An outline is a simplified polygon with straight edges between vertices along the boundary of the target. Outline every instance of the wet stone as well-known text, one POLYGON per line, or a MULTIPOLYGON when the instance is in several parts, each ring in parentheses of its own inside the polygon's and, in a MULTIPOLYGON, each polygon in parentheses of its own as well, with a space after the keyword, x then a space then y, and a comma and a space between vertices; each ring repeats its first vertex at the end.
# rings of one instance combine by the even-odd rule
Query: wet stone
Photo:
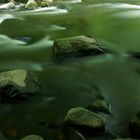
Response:
POLYGON ((104 100, 96 100, 93 104, 89 104, 86 108, 91 111, 96 112, 101 112, 109 114, 111 113, 111 107, 109 103, 108 103, 104 100))
POLYGON ((134 138, 139 138, 140 140, 140 110, 135 114, 137 115, 134 115, 132 119, 129 123, 129 129, 131 133, 134 138))
POLYGON ((65 139, 70 140, 86 140, 84 136, 79 132, 76 130, 69 128, 67 128, 66 131, 67 131, 65 135, 65 139))
POLYGON ((97 114, 86 109, 81 107, 76 107, 78 108, 73 108, 68 111, 67 115, 66 115, 64 120, 65 124, 66 125, 76 129, 76 130, 80 130, 78 131, 82 132, 92 135, 92 134, 94 135, 97 131, 97 133, 99 132, 103 132, 105 130, 105 126, 104 119, 100 116, 97 114))
POLYGON ((83 35, 79 36, 71 37, 68 38, 58 39, 54 41, 53 47, 54 53, 56 57, 57 60, 60 60, 67 57, 73 57, 90 56, 95 56, 107 53, 110 52, 107 49, 103 48, 101 48, 99 44, 94 38, 90 38, 83 35))
POLYGON ((53 0, 42 0, 40 4, 41 7, 46 7, 50 5, 51 2, 52 4, 53 0))
POLYGON ((29 0, 25 6, 26 9, 32 10, 38 8, 38 7, 37 3, 33 0, 29 0))
POLYGON ((26 136, 20 140, 43 140, 43 138, 37 135, 29 135, 27 136, 26 136))
POLYGON ((33 72, 22 69, 18 69, 20 70, 14 70, 0 73, 0 94, 1 100, 11 98, 9 99, 23 98, 28 97, 28 96, 37 94, 41 92, 40 87, 38 80, 36 76, 33 72))

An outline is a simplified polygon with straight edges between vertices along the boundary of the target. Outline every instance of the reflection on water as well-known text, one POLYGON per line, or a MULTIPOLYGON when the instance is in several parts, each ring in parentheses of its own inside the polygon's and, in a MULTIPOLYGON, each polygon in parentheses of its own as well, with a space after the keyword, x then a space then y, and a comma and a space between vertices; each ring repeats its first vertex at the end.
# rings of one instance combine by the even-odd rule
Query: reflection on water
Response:
MULTIPOLYGON (((91 103, 97 98, 102 97, 106 99, 111 104, 113 114, 107 122, 107 127, 113 132, 124 136, 128 135, 128 132, 124 132, 128 122, 132 115, 140 107, 140 75, 138 72, 140 68, 140 62, 137 60, 128 58, 126 54, 129 51, 140 51, 139 45, 140 43, 139 35, 140 37, 139 27, 140 23, 139 14, 139 8, 138 1, 130 1, 127 3, 121 0, 116 3, 112 0, 102 3, 99 0, 94 2, 89 0, 88 2, 73 4, 62 2, 57 4, 58 8, 54 7, 47 12, 45 8, 32 11, 13 11, 4 13, 0 13, 0 71, 21 68, 31 69, 36 72, 41 82, 45 85, 46 91, 45 95, 38 97, 34 97, 25 101, 14 103, 10 103, 0 104, 0 111, 1 109, 0 120, 1 124, 0 128, 8 135, 11 128, 17 128, 17 139, 25 135, 33 133, 44 135, 56 135, 56 131, 45 128, 47 127, 38 126, 37 122, 41 120, 56 123, 61 123, 65 114, 69 108, 77 106, 86 106, 91 103), (112 55, 108 55, 96 57, 89 57, 67 60, 59 64, 55 64, 53 60, 54 58, 52 49, 53 41, 54 39, 72 36, 76 36, 77 35, 85 35, 93 37, 100 41, 103 47, 111 49, 113 53, 112 55), (135 16, 135 18, 131 19, 128 19, 135 16)), ((9 138, 12 140, 12 136, 9 138)))

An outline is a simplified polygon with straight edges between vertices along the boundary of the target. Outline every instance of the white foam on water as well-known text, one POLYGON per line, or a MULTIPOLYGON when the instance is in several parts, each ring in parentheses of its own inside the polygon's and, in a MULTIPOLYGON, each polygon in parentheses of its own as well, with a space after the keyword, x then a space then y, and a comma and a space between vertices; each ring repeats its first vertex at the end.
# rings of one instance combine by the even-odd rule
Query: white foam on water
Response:
POLYGON ((13 8, 15 5, 13 2, 11 2, 4 4, 0 5, 0 10, 9 9, 13 8))
POLYGON ((8 19, 12 19, 15 18, 13 15, 9 14, 1 14, 0 17, 0 25, 4 20, 8 19))
POLYGON ((128 4, 124 3, 121 3, 117 4, 112 4, 111 7, 114 8, 122 8, 125 9, 123 8, 132 9, 140 9, 140 5, 128 4))
POLYGON ((38 12, 47 11, 47 14, 56 14, 63 13, 67 13, 69 12, 65 9, 60 9, 55 6, 50 6, 52 7, 41 7, 37 9, 31 11, 34 12, 38 12))
POLYGON ((27 13, 28 15, 30 14, 34 15, 33 14, 39 15, 42 14, 46 14, 44 15, 49 14, 55 14, 68 13, 68 10, 64 9, 57 8, 56 6, 52 6, 48 7, 41 7, 33 10, 23 11, 19 13, 23 14, 27 13))
POLYGON ((61 26, 55 25, 50 25, 49 30, 53 31, 62 30, 66 30, 67 28, 61 26))
POLYGON ((119 12, 113 15, 113 16, 125 18, 140 18, 140 10, 130 10, 132 11, 127 11, 119 12))
POLYGON ((81 0, 68 0, 70 1, 65 1, 65 3, 81 3, 83 1, 81 0))
POLYGON ((10 41, 12 45, 12 42, 14 44, 18 44, 22 45, 27 44, 23 41, 12 39, 9 37, 4 35, 0 35, 0 46, 4 45, 5 44, 9 44, 10 41))
POLYGON ((119 9, 140 9, 140 5, 129 4, 125 3, 104 3, 100 4, 95 4, 88 7, 104 7, 114 9, 114 8, 119 9))

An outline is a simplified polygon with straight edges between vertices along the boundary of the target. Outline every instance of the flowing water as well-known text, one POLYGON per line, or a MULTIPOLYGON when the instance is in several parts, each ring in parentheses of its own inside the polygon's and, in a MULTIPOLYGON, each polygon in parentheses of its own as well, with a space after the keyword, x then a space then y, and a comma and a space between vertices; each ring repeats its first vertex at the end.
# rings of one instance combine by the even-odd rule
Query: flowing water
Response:
POLYGON ((62 122, 65 115, 69 108, 73 107, 82 106, 84 107, 93 102, 102 95, 111 105, 112 109, 112 115, 106 116, 107 120, 106 125, 107 129, 113 133, 120 136, 129 137, 130 135, 127 129, 127 125, 132 116, 140 107, 140 60, 132 58, 127 55, 128 52, 136 52, 140 51, 140 30, 140 1, 136 0, 88 0, 81 3, 77 3, 68 1, 55 2, 53 6, 49 8, 44 8, 31 11, 27 11, 16 9, 18 10, 1 10, 0 15, 0 71, 3 71, 23 68, 35 71, 40 80, 46 89, 46 94, 42 97, 33 97, 21 102, 7 103, 0 103, 0 130, 11 140, 17 140, 29 134, 38 134, 51 140, 57 140, 62 139, 62 132, 58 131, 60 129, 50 129, 45 126, 50 123, 56 125, 62 122), (90 36, 97 39, 103 47, 107 48, 113 51, 114 53, 96 57, 89 57, 67 60, 61 63, 55 63, 52 49, 53 41, 59 38, 68 37, 82 35, 90 36), (44 126, 39 125, 40 120, 46 122, 44 126))

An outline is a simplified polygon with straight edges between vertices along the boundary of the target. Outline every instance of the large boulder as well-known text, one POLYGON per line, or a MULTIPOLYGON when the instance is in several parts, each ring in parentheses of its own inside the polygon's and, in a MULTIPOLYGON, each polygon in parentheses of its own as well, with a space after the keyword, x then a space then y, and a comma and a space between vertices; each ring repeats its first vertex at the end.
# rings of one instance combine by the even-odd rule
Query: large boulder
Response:
POLYGON ((43 138, 37 135, 29 135, 25 137, 20 140, 43 140, 43 138))
POLYGON ((88 105, 86 108, 91 111, 96 112, 101 112, 109 114, 111 113, 111 107, 109 103, 104 100, 97 100, 93 103, 88 105))
POLYGON ((41 92, 40 90, 40 86, 38 80, 36 76, 33 72, 22 69, 18 69, 20 70, 14 70, 0 73, 0 95, 1 99, 16 98, 22 98, 26 97, 30 95, 36 94, 41 92))
POLYGON ((80 131, 92 134, 100 132, 103 132, 105 129, 105 123, 103 118, 95 113, 90 111, 86 109, 81 107, 76 107, 78 108, 74 108, 70 109, 65 117, 64 121, 67 126, 70 126, 80 131))
POLYGON ((133 136, 133 137, 138 138, 140 139, 140 109, 133 117, 131 121, 129 123, 129 129, 131 133, 133 136))
POLYGON ((94 56, 106 53, 107 51, 108 53, 108 50, 104 48, 101 48, 99 44, 94 38, 90 38, 82 35, 82 36, 69 37, 69 38, 58 39, 54 41, 53 48, 57 60, 62 59, 66 57, 73 57, 88 56, 92 55, 94 56))

